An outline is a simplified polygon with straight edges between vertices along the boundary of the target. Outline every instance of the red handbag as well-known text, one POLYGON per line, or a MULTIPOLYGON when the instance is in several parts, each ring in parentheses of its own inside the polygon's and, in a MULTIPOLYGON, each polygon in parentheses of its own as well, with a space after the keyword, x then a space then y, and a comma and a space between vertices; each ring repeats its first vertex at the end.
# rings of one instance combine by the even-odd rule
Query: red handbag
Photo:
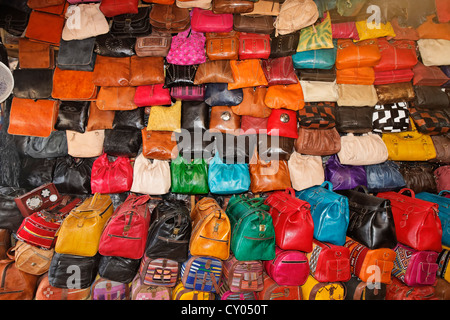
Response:
POLYGON ((287 250, 297 250, 305 252, 312 252, 312 246, 314 230, 314 225, 310 210, 310 204, 300 199, 296 198, 294 189, 290 188, 283 191, 278 191, 273 193, 263 202, 270 207, 269 212, 272 217, 275 233, 275 243, 280 249, 287 250))
POLYGON ((241 32, 239 36, 239 50, 238 52, 240 60, 251 59, 268 59, 271 51, 270 34, 263 34, 249 33, 241 32))
POLYGON ((262 60, 262 66, 264 74, 268 82, 268 86, 277 85, 287 85, 294 84, 298 83, 298 79, 295 73, 295 70, 293 64, 292 56, 286 56, 282 57, 262 60))
POLYGON ((273 109, 268 119, 267 124, 267 134, 273 136, 280 136, 297 139, 298 137, 297 119, 297 115, 296 111, 285 109, 273 109))
POLYGON ((393 277, 391 283, 387 285, 386 289, 386 293, 385 300, 439 300, 435 294, 435 287, 430 285, 431 286, 418 286, 412 287, 405 284, 396 278, 393 277))
POLYGON ((435 0, 436 12, 439 23, 445 23, 450 22, 450 2, 447 0, 435 0))
POLYGON ((384 71, 406 69, 411 69, 417 64, 418 60, 416 52, 416 48, 415 41, 405 40, 393 40, 389 41, 384 38, 378 38, 378 45, 380 52, 381 56, 381 60, 374 67, 374 71, 384 71))
POLYGON ((414 74, 413 81, 413 85, 432 86, 441 86, 450 80, 439 67, 435 66, 426 66, 419 61, 413 68, 412 70, 414 74))
POLYGON ((375 71, 375 76, 374 85, 378 85, 396 83, 410 82, 413 79, 414 75, 412 69, 403 69, 401 70, 379 71, 375 71))
POLYGON ((241 117, 241 129, 240 134, 242 135, 253 134, 266 134, 267 132, 267 128, 268 118, 260 118, 251 116, 243 115, 241 117))
POLYGON ((142 86, 138 86, 135 93, 134 100, 134 104, 139 107, 167 105, 171 105, 172 103, 170 92, 168 88, 163 88, 164 84, 153 84, 155 85, 142 86))
POLYGON ((332 38, 335 39, 348 39, 359 40, 359 35, 356 26, 355 22, 342 22, 340 23, 333 23, 331 24, 332 34, 332 38))
POLYGON ((391 203, 397 239, 401 243, 406 245, 416 250, 427 250, 439 252, 442 250, 442 229, 441 222, 438 215, 439 209, 437 204, 419 199, 415 197, 413 189, 403 188, 398 193, 393 191, 378 193, 377 196, 385 199, 389 199, 391 203), (403 194, 409 190, 411 197, 403 194))
POLYGON ((102 0, 100 6, 100 11, 107 17, 112 17, 123 14, 137 14, 138 10, 139 0, 102 0))
POLYGON ((95 160, 92 167, 91 180, 91 187, 92 193, 101 193, 105 194, 114 193, 122 193, 130 190, 131 188, 133 177, 133 169, 131 165, 129 157, 119 156, 114 162, 110 162, 106 153, 104 153, 95 160))
POLYGON ((295 250, 283 250, 277 247, 275 249, 275 258, 272 260, 267 260, 263 261, 264 267, 266 272, 278 285, 295 286, 302 286, 306 281, 309 275, 310 268, 309 267, 309 263, 305 253, 295 250))
POLYGON ((131 259, 141 259, 144 254, 151 217, 150 209, 148 203, 151 199, 149 195, 143 195, 139 196, 131 193, 124 202, 117 207, 102 233, 99 243, 99 253, 104 256, 116 256, 131 259))
POLYGON ((445 165, 436 169, 433 173, 436 183, 438 193, 439 192, 450 190, 450 165, 445 165))

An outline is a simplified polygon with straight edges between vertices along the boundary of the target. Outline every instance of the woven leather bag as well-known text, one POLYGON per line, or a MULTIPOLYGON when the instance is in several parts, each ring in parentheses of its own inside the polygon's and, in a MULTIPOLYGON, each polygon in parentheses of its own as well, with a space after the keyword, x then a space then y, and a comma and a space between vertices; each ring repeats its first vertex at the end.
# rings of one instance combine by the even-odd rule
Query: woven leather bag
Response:
POLYGON ((334 102, 306 102, 305 107, 299 110, 298 113, 299 126, 304 128, 317 129, 330 129, 336 126, 336 106, 334 102))
POLYGON ((440 135, 447 134, 450 130, 450 119, 444 111, 438 110, 419 107, 415 106, 415 104, 411 102, 409 109, 410 115, 414 122, 418 131, 421 133, 431 135, 440 135))
POLYGON ((310 0, 286 0, 281 6, 279 14, 276 19, 274 23, 275 29, 275 36, 288 34, 309 26, 315 23, 319 16, 318 9, 314 1, 310 0))

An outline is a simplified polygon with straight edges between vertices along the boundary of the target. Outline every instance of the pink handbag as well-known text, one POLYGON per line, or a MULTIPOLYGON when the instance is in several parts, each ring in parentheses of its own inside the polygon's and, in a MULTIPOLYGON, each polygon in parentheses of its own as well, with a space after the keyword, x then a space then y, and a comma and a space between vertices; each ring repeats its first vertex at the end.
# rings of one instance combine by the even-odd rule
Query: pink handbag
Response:
POLYGON ((220 32, 231 32, 233 29, 233 14, 216 14, 211 11, 212 10, 202 9, 196 7, 192 9, 191 16, 191 26, 192 30, 199 32, 211 33, 220 32))
POLYGON ((205 47, 206 37, 202 32, 198 32, 193 30, 190 28, 182 32, 180 32, 176 35, 172 37, 171 45, 168 53, 166 57, 167 62, 172 64, 179 65, 192 65, 201 64, 206 62, 206 58, 205 47))
POLYGON ((345 39, 347 38, 355 40, 359 40, 359 35, 356 26, 355 22, 342 22, 340 23, 333 23, 331 24, 332 34, 332 38, 335 39, 345 39))
POLYGON ((450 165, 446 165, 438 168, 434 171, 434 175, 436 183, 437 188, 437 192, 440 192, 446 190, 450 190, 450 165))
POLYGON ((153 84, 155 85, 142 86, 138 86, 135 93, 134 100, 134 104, 140 107, 152 106, 167 105, 171 105, 172 103, 169 88, 163 88, 163 84, 153 84))
POLYGON ((309 263, 305 253, 295 250, 283 250, 276 246, 275 251, 275 259, 271 260, 266 260, 263 262, 266 273, 279 285, 296 286, 302 286, 306 281, 310 272, 309 263))
POLYGON ((204 100, 205 90, 205 86, 203 85, 199 85, 197 86, 176 86, 171 88, 170 90, 170 94, 172 98, 177 100, 192 101, 200 101, 204 100))

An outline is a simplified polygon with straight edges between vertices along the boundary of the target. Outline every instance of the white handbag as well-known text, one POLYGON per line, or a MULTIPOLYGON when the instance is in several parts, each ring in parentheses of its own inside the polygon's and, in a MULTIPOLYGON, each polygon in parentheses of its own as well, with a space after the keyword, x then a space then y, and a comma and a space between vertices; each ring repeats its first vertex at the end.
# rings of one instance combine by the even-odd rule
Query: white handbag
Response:
POLYGON ((133 182, 130 191, 132 192, 153 195, 161 195, 169 192, 171 185, 171 174, 169 161, 153 159, 152 161, 144 157, 141 152, 135 160, 133 174, 133 182))
POLYGON ((450 53, 449 55, 450 48, 450 40, 442 39, 419 39, 417 42, 420 53, 422 59, 422 63, 426 66, 439 66, 450 65, 450 53))
POLYGON ((291 155, 288 161, 288 165, 290 176, 292 186, 294 190, 299 191, 317 185, 321 185, 325 181, 325 177, 323 165, 321 156, 303 155, 294 151, 291 155))
POLYGON ((312 81, 304 81, 300 81, 304 97, 304 102, 325 102, 323 101, 331 102, 335 102, 339 99, 338 88, 336 82, 312 81))
POLYGON ((341 150, 337 153, 340 163, 344 165, 356 165, 354 166, 370 165, 382 163, 388 160, 388 151, 387 147, 382 139, 379 135, 369 132, 369 133, 357 136, 352 133, 348 133, 347 135, 341 137, 341 150))
POLYGON ((77 131, 66 130, 67 143, 68 149, 68 154, 73 157, 84 158, 89 158, 96 157, 100 156, 103 152, 103 147, 105 136, 105 130, 100 130, 88 131, 84 133, 75 132, 77 131))
POLYGON ((180 8, 193 8, 197 7, 203 9, 211 9, 212 5, 212 0, 196 0, 182 1, 176 0, 176 6, 180 8))
POLYGON ((62 38, 64 41, 77 40, 81 40, 89 38, 108 33, 110 28, 107 20, 103 13, 100 10, 100 3, 90 3, 86 4, 70 5, 67 10, 65 15, 66 21, 62 33, 62 38))

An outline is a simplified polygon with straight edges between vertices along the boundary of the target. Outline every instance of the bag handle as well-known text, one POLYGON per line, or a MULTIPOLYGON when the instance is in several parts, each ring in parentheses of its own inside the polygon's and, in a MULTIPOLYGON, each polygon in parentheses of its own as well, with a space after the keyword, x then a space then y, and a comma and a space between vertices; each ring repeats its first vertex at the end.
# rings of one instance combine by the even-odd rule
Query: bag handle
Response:
POLYGON ((333 184, 329 181, 325 181, 319 186, 325 188, 331 191, 333 190, 333 184))
POLYGON ((356 187, 352 190, 356 191, 361 192, 361 188, 365 194, 369 194, 368 188, 367 187, 363 185, 360 185, 356 187))
POLYGON ((439 192, 438 195, 441 196, 444 194, 448 193, 449 194, 450 194, 450 190, 443 190, 439 192))
POLYGON ((101 194, 99 193, 95 193, 93 197, 91 199, 91 203, 90 201, 89 207, 95 206, 94 205, 96 201, 97 201, 101 194))
POLYGON ((405 188, 401 189, 398 193, 403 195, 407 192, 411 193, 410 194, 409 196, 413 198, 415 198, 415 193, 412 189, 408 188, 405 188))

